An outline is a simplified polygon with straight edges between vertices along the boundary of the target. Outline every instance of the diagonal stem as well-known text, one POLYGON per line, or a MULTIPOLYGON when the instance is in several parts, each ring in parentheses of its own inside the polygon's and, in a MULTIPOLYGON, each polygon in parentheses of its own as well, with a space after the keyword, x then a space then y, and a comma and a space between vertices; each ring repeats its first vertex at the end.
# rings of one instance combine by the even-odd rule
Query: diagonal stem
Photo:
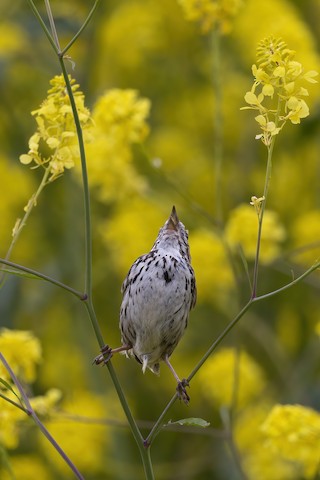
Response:
MULTIPOLYGON (((254 298, 250 298, 246 305, 242 309, 225 328, 213 343, 186 379, 190 382, 213 352, 219 345, 227 335, 236 325, 239 321, 251 307, 252 304, 257 303, 268 298, 288 289, 300 282, 314 271, 320 268, 320 261, 318 261, 301 275, 291 282, 284 286, 276 290, 254 298)), ((179 396, 176 393, 170 400, 155 423, 145 441, 146 445, 151 445, 156 436, 162 428, 164 419, 167 414, 179 396)))
POLYGON ((41 26, 50 43, 54 50, 57 55, 59 52, 52 36, 50 32, 44 22, 38 10, 33 1, 34 0, 27 0, 34 14, 41 26))
POLYGON ((61 52, 60 44, 59 41, 55 24, 51 9, 50 0, 44 0, 48 17, 52 34, 52 36, 58 52, 61 52))
POLYGON ((94 14, 100 0, 96 0, 93 6, 86 19, 78 31, 68 44, 63 48, 61 52, 61 56, 64 56, 71 47, 75 42, 82 32, 86 27, 90 21, 93 15, 94 14))
POLYGON ((31 405, 30 401, 17 377, 15 375, 2 353, 0 351, 0 360, 9 374, 12 380, 16 386, 19 391, 21 397, 26 407, 26 413, 31 416, 33 420, 37 425, 43 434, 57 451, 73 472, 79 480, 85 480, 82 475, 73 463, 52 436, 40 420, 31 405))
MULTIPOLYGON (((253 277, 252 286, 252 291, 251 298, 254 299, 257 295, 257 291, 258 275, 260 254, 263 222, 264 215, 269 189, 271 179, 272 165, 272 158, 274 146, 275 144, 276 136, 272 136, 270 143, 267 147, 268 151, 267 158, 267 163, 263 195, 264 199, 262 203, 261 211, 258 217, 258 227, 257 244, 254 265, 253 277)), ((281 109, 281 100, 280 97, 278 101, 277 112, 275 118, 275 124, 277 128, 279 121, 279 117, 281 109)))
POLYGON ((74 289, 71 287, 42 273, 32 269, 10 261, 0 258, 0 264, 6 265, 8 266, 37 278, 44 280, 65 290, 71 293, 77 297, 81 300, 86 300, 87 296, 83 293, 74 289))

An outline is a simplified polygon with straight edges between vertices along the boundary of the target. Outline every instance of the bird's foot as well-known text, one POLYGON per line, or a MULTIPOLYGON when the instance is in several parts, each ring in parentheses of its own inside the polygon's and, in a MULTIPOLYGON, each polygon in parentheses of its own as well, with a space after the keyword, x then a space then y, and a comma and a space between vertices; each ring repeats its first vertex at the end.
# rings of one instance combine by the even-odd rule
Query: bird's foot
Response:
POLYGON ((186 387, 189 387, 189 381, 188 383, 187 379, 183 379, 179 382, 178 382, 176 390, 179 398, 181 400, 187 405, 189 404, 190 398, 188 394, 187 395, 186 387))
POLYGON ((94 364, 96 365, 105 364, 110 360, 113 354, 113 352, 110 346, 108 345, 104 345, 101 349, 101 354, 94 358, 93 363, 94 364))

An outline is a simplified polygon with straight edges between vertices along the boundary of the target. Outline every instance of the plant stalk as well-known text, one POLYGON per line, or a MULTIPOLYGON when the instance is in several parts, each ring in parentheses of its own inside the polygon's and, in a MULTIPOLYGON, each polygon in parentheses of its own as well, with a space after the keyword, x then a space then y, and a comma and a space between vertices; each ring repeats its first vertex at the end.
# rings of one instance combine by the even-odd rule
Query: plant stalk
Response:
MULTIPOLYGON (((5 257, 5 260, 9 260, 14 247, 22 231, 25 226, 30 215, 33 209, 37 204, 38 199, 41 193, 47 184, 50 170, 48 166, 45 171, 39 186, 36 192, 32 196, 29 200, 27 205, 25 208, 25 213, 22 219, 18 221, 17 227, 14 228, 13 233, 13 237, 10 245, 5 257)), ((4 272, 0 272, 0 288, 4 281, 5 276, 4 272)))
POLYGON ((79 480, 85 480, 81 473, 79 471, 57 442, 55 440, 40 420, 32 407, 28 397, 24 391, 21 384, 4 357, 0 351, 0 360, 8 372, 12 380, 16 386, 26 407, 26 413, 31 416, 33 420, 37 425, 43 434, 57 451, 63 459, 68 465, 75 475, 79 480))

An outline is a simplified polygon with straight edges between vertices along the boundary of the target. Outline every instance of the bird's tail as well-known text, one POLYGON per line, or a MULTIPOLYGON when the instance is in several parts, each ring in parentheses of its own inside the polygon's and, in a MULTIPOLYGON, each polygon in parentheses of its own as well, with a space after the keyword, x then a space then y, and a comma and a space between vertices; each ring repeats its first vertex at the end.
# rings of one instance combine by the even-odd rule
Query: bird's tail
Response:
POLYGON ((160 371, 160 367, 159 363, 156 363, 152 365, 148 364, 149 360, 149 356, 148 354, 144 354, 141 358, 142 358, 142 370, 144 374, 147 368, 149 368, 154 374, 159 375, 160 371))

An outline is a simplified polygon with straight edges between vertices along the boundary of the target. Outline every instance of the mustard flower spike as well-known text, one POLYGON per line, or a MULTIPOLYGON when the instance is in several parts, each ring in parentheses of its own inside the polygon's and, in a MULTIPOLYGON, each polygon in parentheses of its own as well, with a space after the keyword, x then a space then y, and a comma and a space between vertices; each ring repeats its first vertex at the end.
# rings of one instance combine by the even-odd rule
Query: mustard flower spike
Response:
POLYGON ((288 461, 293 462, 301 467, 301 477, 306 478, 314 478, 319 466, 318 447, 320 439, 320 414, 316 411, 310 408, 300 405, 282 405, 276 404, 272 409, 266 419, 261 428, 265 438, 266 446, 288 461))
MULTIPOLYGON (((76 132, 70 101, 63 76, 56 76, 50 81, 51 87, 48 91, 48 95, 39 108, 31 112, 35 119, 37 124, 37 131, 30 137, 29 144, 29 152, 20 156, 20 162, 25 165, 29 165, 33 168, 41 166, 49 171, 49 181, 53 181, 63 174, 65 169, 69 169, 73 167, 79 156, 78 146, 76 132), (42 153, 40 146, 43 141, 48 147, 46 152, 47 156, 42 153)), ((69 76, 70 82, 78 112, 81 125, 86 139, 90 137, 90 131, 92 124, 89 110, 84 105, 84 95, 79 89, 79 85, 69 76)))
MULTIPOLYGON (((39 341, 30 331, 12 330, 2 328, 0 331, 0 350, 17 376, 28 382, 33 382, 36 377, 36 366, 42 361, 42 349, 39 341), (18 354, 23 350, 23 355, 18 354)), ((10 376, 2 364, 0 366, 0 377, 10 382, 10 376)))
POLYGON ((201 32, 205 34, 216 29, 222 34, 226 34, 230 32, 232 28, 232 22, 234 18, 238 13, 243 4, 243 0, 178 0, 178 2, 181 6, 184 12, 186 20, 196 22, 200 25, 201 32))
POLYGON ((257 48, 257 64, 252 65, 252 73, 254 77, 254 82, 250 91, 245 94, 244 98, 249 107, 242 107, 242 109, 249 109, 256 110, 258 114, 255 118, 262 132, 255 137, 260 140, 268 147, 271 145, 273 139, 282 129, 288 120, 293 124, 299 124, 301 120, 309 115, 309 108, 303 97, 309 96, 308 89, 300 84, 304 81, 311 83, 316 83, 317 72, 312 70, 305 73, 302 64, 295 60, 295 51, 289 49, 284 41, 278 38, 270 37, 261 41, 257 48))

